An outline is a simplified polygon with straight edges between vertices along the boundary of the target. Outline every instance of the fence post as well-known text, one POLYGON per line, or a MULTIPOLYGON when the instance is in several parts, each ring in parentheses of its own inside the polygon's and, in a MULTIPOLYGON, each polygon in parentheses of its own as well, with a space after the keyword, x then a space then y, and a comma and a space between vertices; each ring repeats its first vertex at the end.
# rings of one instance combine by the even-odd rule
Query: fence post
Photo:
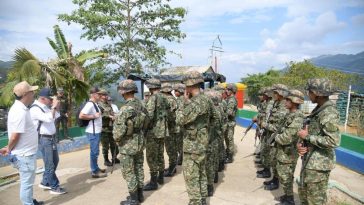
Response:
POLYGON ((349 109, 350 102, 351 92, 351 85, 349 85, 348 99, 347 104, 346 112, 345 121, 344 128, 346 134, 347 132, 347 125, 348 121, 349 109))

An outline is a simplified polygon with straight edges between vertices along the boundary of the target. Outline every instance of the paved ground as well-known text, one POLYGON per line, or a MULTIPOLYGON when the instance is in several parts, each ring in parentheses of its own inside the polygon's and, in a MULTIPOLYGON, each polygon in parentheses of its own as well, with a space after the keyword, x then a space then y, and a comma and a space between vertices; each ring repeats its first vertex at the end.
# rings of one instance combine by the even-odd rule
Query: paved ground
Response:
MULTIPOLYGON (((102 179, 91 179, 89 172, 89 149, 61 155, 60 163, 57 173, 62 185, 67 189, 69 193, 61 196, 50 195, 48 191, 44 191, 37 186, 41 180, 41 175, 37 175, 34 190, 34 197, 52 205, 65 204, 74 205, 85 204, 116 205, 128 195, 126 185, 121 175, 120 169, 115 170, 114 174, 102 179)), ((225 170, 220 176, 220 181, 216 186, 216 191, 213 197, 208 200, 210 205, 238 205, 247 204, 251 205, 262 204, 276 204, 274 197, 282 194, 281 190, 271 192, 263 190, 262 185, 263 180, 255 177, 256 169, 253 162, 254 157, 249 155, 254 152, 254 147, 253 130, 247 135, 243 142, 240 142, 240 138, 246 128, 236 127, 235 141, 237 150, 234 163, 228 165, 225 170)), ((178 167, 178 172, 176 176, 172 178, 165 178, 165 185, 161 186, 157 191, 151 192, 145 192, 146 199, 143 205, 183 205, 188 203, 188 198, 185 188, 181 167, 178 167)), ((364 177, 361 175, 337 165, 330 178, 344 185, 357 194, 364 196, 364 177)), ((0 205, 9 205, 20 204, 19 197, 19 183, 17 182, 6 186, 0 187, 0 205)), ((15 170, 9 167, 0 168, 0 177, 14 172, 15 170)), ((148 168, 146 162, 144 163, 145 172, 145 181, 149 180, 148 168)), ((38 160, 38 166, 43 166, 42 161, 38 160)), ((99 162, 102 166, 103 162, 100 156, 99 162)), ((296 171, 296 177, 298 174, 299 164, 296 171)), ((295 187, 296 192, 297 194, 297 187, 295 187)))

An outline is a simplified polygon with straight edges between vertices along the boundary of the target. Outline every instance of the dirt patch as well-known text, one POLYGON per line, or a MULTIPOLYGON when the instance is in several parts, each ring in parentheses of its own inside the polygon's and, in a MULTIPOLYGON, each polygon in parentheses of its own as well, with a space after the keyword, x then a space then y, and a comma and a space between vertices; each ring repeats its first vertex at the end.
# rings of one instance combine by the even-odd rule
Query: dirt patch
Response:
POLYGON ((328 200, 327 204, 330 205, 361 205, 364 203, 361 203, 348 195, 339 190, 335 188, 330 188, 332 189, 328 189, 328 200))

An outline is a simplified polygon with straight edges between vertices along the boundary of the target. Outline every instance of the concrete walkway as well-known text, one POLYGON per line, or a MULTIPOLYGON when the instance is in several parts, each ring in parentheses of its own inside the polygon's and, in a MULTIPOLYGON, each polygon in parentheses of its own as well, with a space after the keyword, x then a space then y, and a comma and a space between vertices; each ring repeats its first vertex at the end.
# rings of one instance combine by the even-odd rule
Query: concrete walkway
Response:
MULTIPOLYGON (((100 179, 91 179, 89 171, 89 149, 79 151, 60 155, 60 162, 57 174, 63 187, 65 187, 69 193, 60 196, 50 195, 48 191, 44 191, 38 187, 42 175, 37 175, 34 188, 34 197, 39 200, 43 200, 46 204, 55 205, 61 204, 74 205, 78 205, 82 204, 87 205, 116 205, 128 195, 126 184, 122 178, 120 169, 118 168, 110 175, 106 178, 100 179)), ((235 132, 235 141, 237 150, 234 163, 227 165, 226 169, 220 176, 220 182, 215 186, 216 191, 213 197, 208 199, 209 204, 214 205, 238 205, 247 204, 251 205, 262 204, 276 204, 274 197, 282 194, 281 189, 271 192, 263 190, 262 185, 263 180, 255 177, 256 168, 253 162, 254 157, 249 155, 253 153, 255 149, 254 144, 254 131, 252 130, 241 143, 240 139, 245 129, 237 126, 235 132)), ((188 204, 188 198, 185 188, 181 167, 178 167, 178 171, 176 176, 171 178, 165 178, 165 184, 156 191, 152 192, 145 192, 145 199, 144 205, 183 205, 188 204)), ((349 190, 358 194, 364 197, 364 176, 339 166, 337 168, 332 172, 331 179, 336 181, 346 186, 349 190)), ((19 182, 0 187, 0 205, 11 205, 20 204, 19 197, 19 182)), ((0 176, 2 176, 14 173, 14 169, 10 167, 0 168, 0 176)), ((145 171, 145 181, 149 180, 148 166, 145 161, 144 167, 145 171)), ((99 158, 99 164, 104 165, 101 155, 99 158)), ((43 166, 43 162, 38 159, 38 166, 43 166)), ((296 176, 298 176, 299 168, 299 164, 296 170, 296 176)), ((295 191, 297 194, 297 188, 295 184, 295 191)))

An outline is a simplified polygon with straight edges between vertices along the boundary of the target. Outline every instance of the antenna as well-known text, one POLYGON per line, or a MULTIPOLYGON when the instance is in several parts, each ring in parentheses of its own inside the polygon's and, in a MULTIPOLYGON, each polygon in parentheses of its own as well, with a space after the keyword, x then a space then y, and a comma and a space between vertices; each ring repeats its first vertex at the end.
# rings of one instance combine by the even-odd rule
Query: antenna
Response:
POLYGON ((212 45, 211 49, 209 49, 211 52, 211 66, 215 65, 214 66, 214 70, 217 74, 218 70, 218 66, 216 53, 220 53, 224 52, 222 46, 222 42, 219 35, 217 35, 217 36, 214 40, 212 44, 212 45))

